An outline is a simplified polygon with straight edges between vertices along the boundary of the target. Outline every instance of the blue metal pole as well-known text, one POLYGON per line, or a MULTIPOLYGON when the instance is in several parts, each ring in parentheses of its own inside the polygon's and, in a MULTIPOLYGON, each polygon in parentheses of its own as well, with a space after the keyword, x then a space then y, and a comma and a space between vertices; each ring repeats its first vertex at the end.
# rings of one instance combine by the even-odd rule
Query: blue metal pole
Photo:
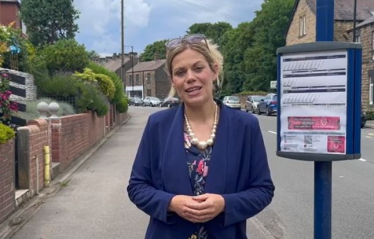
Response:
MULTIPOLYGON (((314 197, 315 202, 314 209, 314 239, 331 239, 331 222, 332 188, 332 162, 315 162, 315 170, 314 175, 315 179, 314 192, 315 196, 314 197)), ((316 11, 316 41, 334 41, 334 0, 317 0, 316 11)))

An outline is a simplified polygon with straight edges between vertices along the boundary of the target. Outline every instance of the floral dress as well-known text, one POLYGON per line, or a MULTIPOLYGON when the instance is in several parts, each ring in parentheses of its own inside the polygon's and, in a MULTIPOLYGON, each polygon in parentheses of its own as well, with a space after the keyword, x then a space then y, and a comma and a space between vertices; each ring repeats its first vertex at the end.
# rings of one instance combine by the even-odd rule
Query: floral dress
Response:
MULTIPOLYGON (((208 174, 208 164, 211 158, 212 147, 207 147, 204 151, 200 151, 196 146, 191 144, 191 139, 185 131, 184 136, 185 146, 187 157, 187 166, 188 166, 191 183, 194 195, 197 196, 205 193, 205 186, 206 178, 208 174)), ((195 233, 191 235, 188 239, 208 239, 208 233, 203 224, 198 224, 195 233)))

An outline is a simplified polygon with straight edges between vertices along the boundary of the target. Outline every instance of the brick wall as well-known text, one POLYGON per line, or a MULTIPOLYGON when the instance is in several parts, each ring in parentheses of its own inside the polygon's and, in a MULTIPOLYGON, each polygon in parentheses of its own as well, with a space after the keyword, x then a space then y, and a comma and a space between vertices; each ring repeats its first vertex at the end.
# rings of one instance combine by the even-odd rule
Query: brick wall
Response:
POLYGON ((30 153, 29 157, 30 161, 30 186, 29 188, 32 197, 37 191, 37 190, 41 190, 44 186, 44 168, 45 168, 44 146, 49 146, 48 133, 48 124, 46 120, 41 119, 37 119, 28 122, 28 127, 30 130, 30 153))
POLYGON ((8 217, 15 209, 15 190, 14 167, 15 161, 14 144, 14 140, 10 140, 7 144, 0 144, 0 223, 8 217))
POLYGON ((66 116, 56 120, 52 120, 52 158, 54 162, 59 162, 61 169, 64 169, 71 164, 71 162, 85 152, 102 138, 104 137, 106 129, 105 118, 103 117, 97 117, 95 113, 85 113, 70 116, 66 116))
POLYGON ((351 21, 335 21, 334 26, 334 40, 337 41, 347 42, 351 42, 354 40, 349 36, 348 31, 351 30, 353 27, 353 22, 351 21))
POLYGON ((13 22, 15 22, 16 23, 12 26, 16 28, 21 28, 21 21, 20 21, 18 16, 19 12, 19 4, 16 2, 1 2, 0 5, 1 5, 0 20, 0 25, 6 25, 6 26, 13 22))

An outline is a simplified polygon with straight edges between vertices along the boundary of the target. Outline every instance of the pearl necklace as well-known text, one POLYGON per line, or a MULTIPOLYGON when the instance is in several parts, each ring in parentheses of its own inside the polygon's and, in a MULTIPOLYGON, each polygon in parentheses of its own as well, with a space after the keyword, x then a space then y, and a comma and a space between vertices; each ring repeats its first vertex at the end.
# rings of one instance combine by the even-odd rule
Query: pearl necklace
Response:
POLYGON ((217 125, 218 119, 217 121, 217 116, 218 108, 216 103, 215 106, 214 121, 210 138, 206 141, 199 141, 198 139, 193 132, 188 120, 186 113, 185 116, 184 114, 188 133, 191 139, 191 143, 195 145, 201 150, 203 151, 204 150, 208 147, 206 146, 212 146, 214 142, 217 125))

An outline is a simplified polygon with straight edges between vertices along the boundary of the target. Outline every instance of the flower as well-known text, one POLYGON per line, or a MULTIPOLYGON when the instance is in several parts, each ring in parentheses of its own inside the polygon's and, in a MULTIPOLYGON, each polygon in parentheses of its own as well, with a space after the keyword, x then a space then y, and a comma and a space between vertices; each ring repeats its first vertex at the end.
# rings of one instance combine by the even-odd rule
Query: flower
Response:
POLYGON ((196 171, 199 175, 203 175, 204 167, 204 161, 202 160, 200 160, 198 164, 197 170, 196 171))
POLYGON ((208 166, 205 165, 203 172, 203 177, 206 177, 208 174, 208 166))

